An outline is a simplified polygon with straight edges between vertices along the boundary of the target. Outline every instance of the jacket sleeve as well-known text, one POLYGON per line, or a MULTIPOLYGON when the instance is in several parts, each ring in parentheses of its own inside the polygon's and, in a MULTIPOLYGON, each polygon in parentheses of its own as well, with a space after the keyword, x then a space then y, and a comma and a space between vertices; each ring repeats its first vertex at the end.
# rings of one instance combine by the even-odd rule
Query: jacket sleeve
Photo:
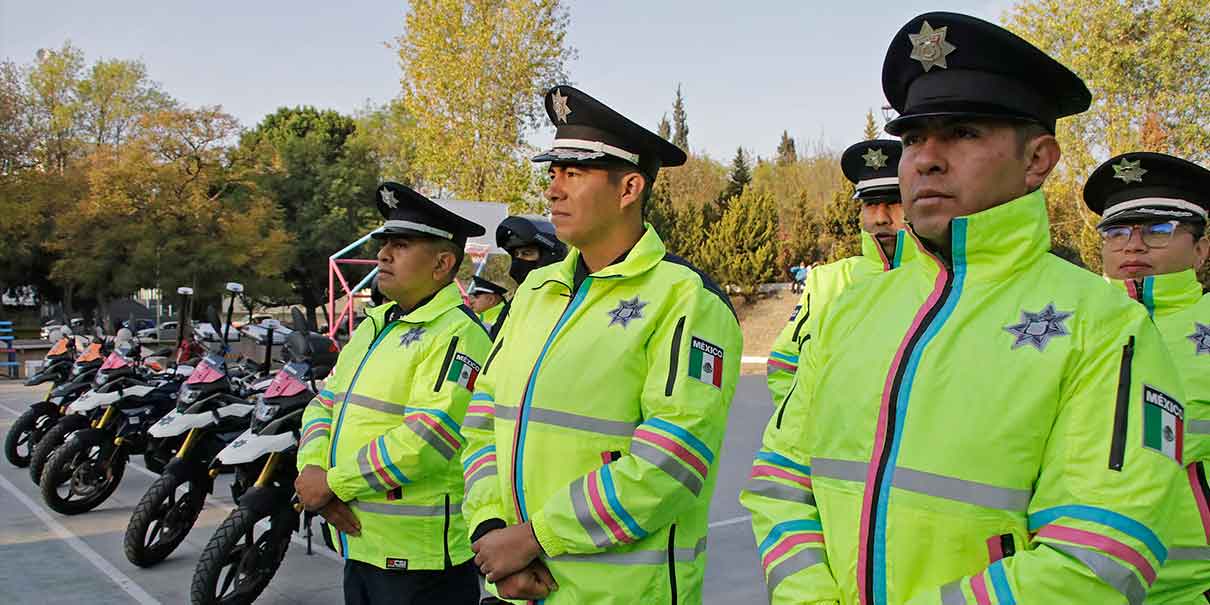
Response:
POLYGON ((828 564, 821 520, 812 489, 811 458, 802 438, 805 434, 813 387, 814 369, 818 364, 818 340, 805 342, 801 352, 802 370, 794 375, 787 401, 777 407, 764 432, 761 447, 755 456, 749 477, 740 495, 740 503, 751 512, 753 533, 771 604, 834 604, 840 601, 840 591, 828 564))
POLYGON ((694 283, 694 289, 684 293, 682 306, 668 312, 650 338, 647 350, 647 374, 644 378, 640 406, 644 420, 633 432, 628 451, 617 459, 573 481, 567 489, 558 490, 531 518, 535 536, 549 557, 568 553, 593 553, 639 540, 665 527, 688 508, 706 503, 712 491, 718 453, 724 436, 730 403, 736 387, 742 352, 742 337, 734 314, 724 300, 694 283))
POLYGON ((451 462, 457 460, 465 442, 461 429, 473 388, 490 345, 487 335, 480 324, 465 322, 462 328, 442 339, 435 339, 414 373, 409 401, 395 402, 406 406, 403 424, 371 439, 360 448, 354 458, 341 460, 328 473, 329 486, 340 500, 349 501, 365 495, 392 490, 448 471, 451 462))
MULTIPOLYGON (((337 399, 343 399, 345 387, 358 360, 352 360, 350 356, 342 353, 326 379, 323 388, 312 400, 305 409, 299 434, 299 441, 296 465, 299 471, 309 465, 317 466, 325 470, 329 469, 329 451, 333 419, 334 404, 337 399)), ((356 350, 356 342, 367 337, 373 339, 373 320, 366 319, 359 325, 344 350, 356 350)))
POLYGON ((478 537, 475 532, 484 523, 493 519, 504 520, 506 508, 501 490, 497 467, 494 403, 496 381, 492 371, 498 357, 508 352, 500 350, 514 334, 509 328, 517 322, 505 323, 503 330, 496 336, 482 373, 476 382, 474 392, 471 397, 463 427, 466 443, 461 458, 465 489, 462 510, 472 540, 478 537))
POLYGON ((1064 383, 1056 419, 1044 450, 1042 466, 1028 510, 1028 528, 1032 537, 1027 549, 993 563, 979 573, 914 596, 911 604, 1006 603, 1141 603, 1168 555, 1168 545, 1175 530, 1172 522, 1186 486, 1179 461, 1145 445, 1152 442, 1144 429, 1156 429, 1161 444, 1166 437, 1157 421, 1167 407, 1179 417, 1180 386, 1172 362, 1153 324, 1146 317, 1115 322, 1127 329, 1102 329, 1104 336, 1084 340, 1084 351, 1064 383))
POLYGON ((788 321, 775 341, 767 359, 766 378, 773 405, 777 407, 785 398, 789 390, 799 363, 799 352, 804 325, 809 314, 810 292, 809 288, 811 280, 808 275, 803 294, 790 316, 788 321))

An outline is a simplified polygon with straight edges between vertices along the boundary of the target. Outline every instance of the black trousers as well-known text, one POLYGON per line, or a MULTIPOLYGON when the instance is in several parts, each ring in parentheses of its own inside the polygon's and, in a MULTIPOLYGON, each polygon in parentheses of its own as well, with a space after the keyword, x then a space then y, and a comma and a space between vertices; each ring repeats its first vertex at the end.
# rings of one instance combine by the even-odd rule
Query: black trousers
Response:
POLYGON ((346 605, 478 605, 480 593, 477 571, 472 560, 445 570, 384 570, 359 561, 347 560, 344 569, 344 592, 346 605))

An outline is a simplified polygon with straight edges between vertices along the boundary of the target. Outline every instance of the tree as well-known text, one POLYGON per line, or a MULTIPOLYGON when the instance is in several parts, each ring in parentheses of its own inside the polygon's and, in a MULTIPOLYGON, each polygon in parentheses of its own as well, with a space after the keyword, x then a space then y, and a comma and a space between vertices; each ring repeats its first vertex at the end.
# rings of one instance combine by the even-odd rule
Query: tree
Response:
POLYGON ((874 140, 879 138, 881 131, 878 127, 872 110, 867 110, 866 121, 864 128, 863 135, 864 140, 874 140))
POLYGON ((667 114, 663 114, 657 128, 657 132, 660 137, 666 140, 671 140, 671 123, 669 122, 667 114))
POLYGON ((748 157, 742 147, 737 147, 736 154, 732 161, 727 184, 720 196, 720 204, 725 209, 733 199, 737 198, 745 189, 752 180, 748 157))
POLYGON ((860 214, 853 199, 854 186, 846 180, 832 196, 824 211, 822 233, 831 239, 827 257, 828 262, 834 261, 859 254, 861 250, 860 235, 861 231, 860 214))
POLYGON ((39 138, 38 163, 46 170, 62 173, 66 171, 69 161, 81 158, 81 147, 77 137, 80 126, 80 107, 78 93, 78 86, 84 64, 84 57, 82 52, 67 42, 58 50, 40 49, 28 75, 33 122, 39 138))
POLYGON ((395 40, 402 68, 403 106, 416 122, 416 165, 422 184, 469 199, 511 202, 520 199, 528 189, 531 173, 524 141, 525 132, 545 122, 542 94, 553 85, 566 80, 565 62, 574 55, 565 43, 568 13, 558 0, 411 0, 405 23, 405 33, 395 40))
POLYGON ((781 166, 793 164, 798 158, 794 139, 788 135, 788 131, 783 130, 782 136, 777 148, 777 156, 776 163, 781 166))
POLYGON ((36 165, 35 152, 38 142, 38 134, 36 128, 32 95, 28 83, 28 70, 11 61, 0 61, 0 175, 36 165))
POLYGON ((116 59, 98 61, 91 66, 86 75, 78 84, 78 95, 81 137, 96 147, 106 146, 117 147, 131 134, 130 130, 137 125, 141 116, 172 107, 175 102, 160 89, 159 85, 148 77, 146 67, 142 62, 116 59))
POLYGON ((416 122, 400 100, 396 99, 377 107, 366 106, 355 117, 355 129, 352 137, 356 143, 365 146, 380 169, 382 178, 411 186, 417 186, 418 170, 416 166, 417 143, 416 136, 416 122))
POLYGON ((690 149, 688 140, 689 128, 687 122, 687 115, 684 104, 684 101, 680 84, 678 84, 673 107, 673 119, 674 133, 671 142, 689 154, 690 149))
POLYGON ((773 279, 776 271, 777 241, 777 211, 773 200, 767 195, 749 190, 729 202, 721 220, 712 228, 711 237, 705 240, 703 248, 705 264, 712 269, 714 277, 723 285, 733 287, 749 302, 757 295, 759 286, 773 279))

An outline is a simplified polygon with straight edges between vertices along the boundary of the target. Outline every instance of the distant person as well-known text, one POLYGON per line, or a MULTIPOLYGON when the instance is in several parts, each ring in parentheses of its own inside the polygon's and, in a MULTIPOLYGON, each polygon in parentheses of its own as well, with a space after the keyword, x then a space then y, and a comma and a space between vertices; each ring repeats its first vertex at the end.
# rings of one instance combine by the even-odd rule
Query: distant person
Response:
MULTIPOLYGON (((537 269, 563 260, 567 253, 567 246, 559 239, 551 222, 542 217, 526 215, 514 215, 508 217, 498 226, 495 236, 497 245, 510 255, 509 275, 519 287, 524 283, 530 273, 537 269)), ((511 309, 511 304, 506 304, 491 326, 491 336, 494 341, 502 329, 511 309)))
POLYGON ((505 298, 508 289, 478 275, 472 278, 471 285, 467 292, 469 299, 468 305, 478 316, 490 334, 494 325, 503 311, 509 305, 505 298))

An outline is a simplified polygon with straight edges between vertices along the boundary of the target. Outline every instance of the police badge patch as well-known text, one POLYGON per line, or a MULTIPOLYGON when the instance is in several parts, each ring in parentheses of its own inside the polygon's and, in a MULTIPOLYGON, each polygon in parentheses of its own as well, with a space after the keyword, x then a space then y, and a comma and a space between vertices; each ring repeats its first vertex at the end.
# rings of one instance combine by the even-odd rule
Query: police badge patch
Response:
POLYGON ((1044 351, 1051 338, 1071 335, 1064 323, 1074 313, 1057 311, 1051 302, 1038 313, 1033 313, 1022 310, 1019 323, 1002 328, 1016 337, 1012 346, 1013 350, 1026 345, 1032 346, 1039 351, 1044 351))
POLYGON ((1193 342, 1196 348, 1195 355, 1210 354, 1210 325, 1195 322, 1195 328, 1194 333, 1187 336, 1187 339, 1193 342))
POLYGON ((622 300, 618 302, 618 307, 608 312, 611 319, 608 326, 619 324, 625 329, 630 321, 643 318, 642 310, 648 303, 640 300, 637 296, 630 300, 622 300))
POLYGON ((424 328, 417 326, 407 331, 400 337, 399 344, 400 348, 408 348, 412 343, 417 342, 421 339, 424 333, 424 328))

